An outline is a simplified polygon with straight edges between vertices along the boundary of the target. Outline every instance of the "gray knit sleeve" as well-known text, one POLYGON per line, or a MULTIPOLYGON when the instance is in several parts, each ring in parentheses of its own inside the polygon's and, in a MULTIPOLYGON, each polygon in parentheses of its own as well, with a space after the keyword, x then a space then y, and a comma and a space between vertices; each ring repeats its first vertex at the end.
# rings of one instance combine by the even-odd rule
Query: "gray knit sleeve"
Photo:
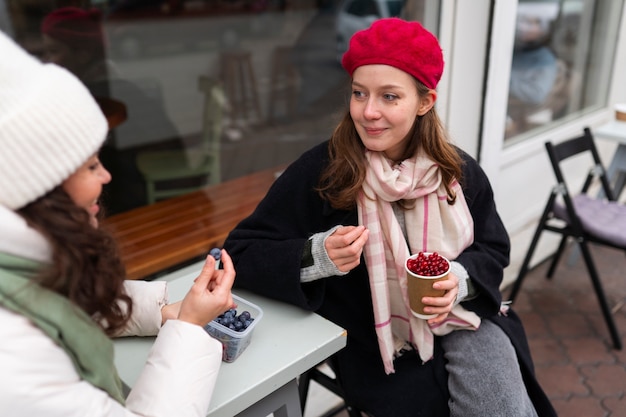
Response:
POLYGON ((472 283, 468 273, 464 266, 459 263, 455 261, 451 261, 450 266, 451 272, 457 276, 459 280, 459 289, 455 303, 455 305, 467 300, 474 298, 476 295, 476 291, 472 283))
POLYGON ((308 282, 331 276, 345 275, 349 272, 343 272, 339 270, 329 257, 325 249, 324 242, 338 228, 342 225, 338 225, 333 228, 325 232, 317 233, 310 237, 305 246, 302 258, 300 282, 308 282))

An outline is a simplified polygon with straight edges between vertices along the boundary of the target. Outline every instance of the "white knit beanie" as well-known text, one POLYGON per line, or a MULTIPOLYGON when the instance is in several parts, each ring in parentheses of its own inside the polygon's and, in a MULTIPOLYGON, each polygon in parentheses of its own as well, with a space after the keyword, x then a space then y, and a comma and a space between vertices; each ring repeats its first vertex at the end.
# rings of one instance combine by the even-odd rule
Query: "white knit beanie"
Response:
POLYGON ((65 69, 53 64, 43 64, 28 54, 10 38, 0 31, 0 205, 16 210, 44 195, 65 180, 98 151, 106 137, 108 128, 106 119, 88 90, 77 78, 65 69))

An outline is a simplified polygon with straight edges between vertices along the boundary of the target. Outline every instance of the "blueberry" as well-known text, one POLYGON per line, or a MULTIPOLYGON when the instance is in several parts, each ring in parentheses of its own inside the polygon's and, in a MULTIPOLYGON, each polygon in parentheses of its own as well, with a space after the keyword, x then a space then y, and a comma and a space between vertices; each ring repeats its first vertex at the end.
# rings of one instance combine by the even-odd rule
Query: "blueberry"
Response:
POLYGON ((212 248, 209 253, 210 255, 214 257, 216 261, 220 260, 221 258, 221 250, 218 248, 212 248))
POLYGON ((243 322, 250 319, 251 315, 249 311, 243 311, 239 316, 239 320, 243 322))

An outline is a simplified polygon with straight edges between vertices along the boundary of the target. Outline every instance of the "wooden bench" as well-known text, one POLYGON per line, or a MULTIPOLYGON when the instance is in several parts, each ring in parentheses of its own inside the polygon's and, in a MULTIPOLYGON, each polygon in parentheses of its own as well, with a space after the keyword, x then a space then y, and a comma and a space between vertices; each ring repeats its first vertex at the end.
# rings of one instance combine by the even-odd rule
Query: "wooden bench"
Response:
POLYGON ((119 243, 122 258, 125 264, 128 279, 149 279, 159 273, 167 271, 204 257, 214 247, 221 247, 229 233, 241 220, 251 214, 266 193, 277 176, 287 165, 276 167, 207 187, 189 194, 165 200, 106 218, 103 225, 113 232, 119 243))

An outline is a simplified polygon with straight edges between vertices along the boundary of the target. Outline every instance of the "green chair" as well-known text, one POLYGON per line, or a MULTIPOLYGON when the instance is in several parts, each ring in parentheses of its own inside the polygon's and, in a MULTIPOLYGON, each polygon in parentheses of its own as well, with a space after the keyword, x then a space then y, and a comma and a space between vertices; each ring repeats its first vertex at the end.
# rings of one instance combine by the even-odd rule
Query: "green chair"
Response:
POLYGON ((180 195, 194 191, 208 184, 216 184, 221 181, 220 152, 220 144, 222 133, 222 116, 225 105, 225 97, 221 86, 215 81, 202 75, 199 79, 199 90, 205 95, 203 114, 203 120, 202 139, 198 145, 178 150, 166 150, 144 151, 137 154, 136 163, 146 182, 147 202, 151 204, 159 200, 180 195), (192 180, 199 178, 203 180, 201 185, 181 185, 163 187, 164 182, 176 182, 180 184, 184 184, 187 179, 192 180))

